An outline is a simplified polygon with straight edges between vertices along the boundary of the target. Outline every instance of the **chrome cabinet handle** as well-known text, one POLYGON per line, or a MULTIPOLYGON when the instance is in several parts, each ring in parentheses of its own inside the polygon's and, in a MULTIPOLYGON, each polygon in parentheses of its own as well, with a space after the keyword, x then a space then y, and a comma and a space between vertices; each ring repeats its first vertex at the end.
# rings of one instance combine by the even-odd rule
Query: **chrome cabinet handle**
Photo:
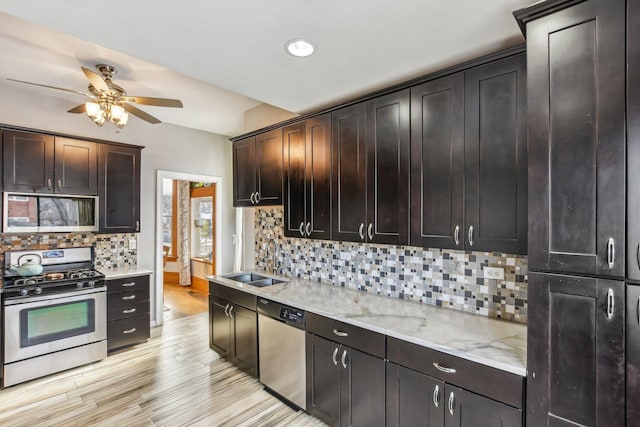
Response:
POLYGON ((255 202, 256 204, 260 203, 261 197, 260 198, 260 194, 261 193, 257 192, 255 194, 255 202))
POLYGON ((361 223, 359 229, 359 235, 362 241, 365 237, 364 234, 364 223, 361 223))
POLYGON ((57 182, 57 187, 59 191, 62 189, 62 184, 61 179, 58 179, 57 182))
POLYGON ((473 246, 473 235, 474 229, 472 225, 469 228, 468 235, 468 239, 470 246, 473 246))
POLYGON ((132 333, 136 331, 136 328, 130 328, 132 329, 125 330, 124 329, 123 334, 128 334, 132 333))
POLYGON ((439 385, 436 385, 433 392, 433 396, 432 398, 434 405, 436 408, 439 407, 439 385))
POLYGON ((228 317, 229 315, 228 311, 229 307, 229 305, 228 303, 225 307, 225 316, 228 317))
POLYGON ((139 232, 140 230, 140 222, 138 221, 136 221, 136 231, 139 232))
POLYGON ((640 296, 638 297, 637 306, 637 320, 639 326, 640 324, 640 296))
POLYGON ((234 308, 234 306, 230 306, 229 311, 229 317, 233 318, 234 317, 232 313, 232 312, 234 308))
POLYGON ((310 232, 311 223, 309 223, 311 222, 307 223, 306 228, 306 235, 309 236, 311 231, 310 232))
POLYGON ((460 226, 458 225, 456 225, 454 232, 454 237, 455 245, 458 246, 459 246, 460 242, 459 240, 459 236, 460 226))
POLYGON ((456 373, 456 369, 451 368, 443 366, 436 362, 433 362, 433 366, 440 371, 446 373, 456 373))
POLYGON ((299 231, 301 236, 304 237, 304 224, 305 223, 301 222, 299 227, 299 231))
POLYGON ((613 269, 615 262, 615 241, 613 238, 609 238, 607 244, 607 261, 609 269, 613 269))
POLYGON ((136 308, 132 308, 132 309, 123 310, 122 313, 124 314, 128 314, 136 312, 137 310, 136 308))
POLYGON ((348 351, 344 350, 341 359, 341 361, 343 368, 347 368, 346 360, 347 352, 348 351))
POLYGON ((368 227, 368 234, 369 240, 373 240, 374 235, 373 234, 373 225, 371 222, 368 227))
POLYGON ((448 410, 451 415, 455 415, 454 414, 455 397, 453 392, 451 392, 448 401, 448 410))
POLYGON ((336 347, 333 353, 332 360, 335 366, 336 365, 337 367, 338 361, 337 359, 338 347, 336 347))
POLYGON ((614 305, 614 293, 613 289, 609 289, 607 293, 607 319, 611 319, 613 317, 615 308, 614 305))
POLYGON ((250 196, 250 202, 251 204, 255 204, 254 200, 254 196, 255 194, 253 191, 250 196))
POLYGON ((122 300, 134 300, 136 297, 136 295, 131 295, 129 296, 124 296, 123 295, 122 300))
POLYGON ((348 335, 348 333, 337 329, 333 329, 333 333, 337 336, 342 337, 347 337, 348 335))
POLYGON ((135 286, 136 283, 134 282, 127 282, 129 283, 124 283, 120 286, 125 287, 130 287, 135 286))
POLYGON ((52 188, 52 179, 50 178, 48 179, 47 180, 47 187, 50 191, 52 188))

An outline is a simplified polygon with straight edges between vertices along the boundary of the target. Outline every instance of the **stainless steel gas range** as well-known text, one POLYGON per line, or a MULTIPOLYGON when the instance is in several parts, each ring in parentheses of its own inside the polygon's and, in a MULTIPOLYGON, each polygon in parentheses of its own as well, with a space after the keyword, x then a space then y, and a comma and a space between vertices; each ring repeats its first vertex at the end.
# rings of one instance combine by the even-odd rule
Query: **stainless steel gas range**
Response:
POLYGON ((89 247, 48 250, 5 252, 4 288, 2 301, 4 337, 3 383, 5 387, 102 359, 107 356, 106 307, 106 288, 104 284, 104 275, 94 269, 94 249, 89 247), (20 276, 15 267, 37 258, 42 265, 42 273, 36 276, 20 276))

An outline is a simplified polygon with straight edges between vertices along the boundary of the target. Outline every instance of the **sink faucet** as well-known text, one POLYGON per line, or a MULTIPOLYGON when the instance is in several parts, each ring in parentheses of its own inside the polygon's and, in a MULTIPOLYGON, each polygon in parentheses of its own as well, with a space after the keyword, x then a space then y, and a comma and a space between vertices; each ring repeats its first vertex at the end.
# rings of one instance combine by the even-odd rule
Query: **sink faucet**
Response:
POLYGON ((271 240, 268 245, 266 266, 269 272, 275 275, 280 274, 279 270, 279 266, 277 262, 277 256, 276 258, 277 253, 276 248, 277 248, 275 240, 271 240))

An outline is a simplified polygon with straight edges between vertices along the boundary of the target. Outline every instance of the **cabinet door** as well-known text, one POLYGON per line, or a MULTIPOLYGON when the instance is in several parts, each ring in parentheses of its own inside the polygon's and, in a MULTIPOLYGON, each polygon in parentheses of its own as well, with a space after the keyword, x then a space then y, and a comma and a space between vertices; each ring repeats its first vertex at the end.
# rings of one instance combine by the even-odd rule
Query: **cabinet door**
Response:
POLYGON ((332 226, 333 230, 332 239, 340 241, 365 241, 367 213, 367 185, 365 131, 365 104, 361 103, 332 112, 332 226))
POLYGON ((252 199, 256 191, 256 177, 255 166, 256 158, 255 137, 251 137, 233 142, 233 169, 234 179, 233 183, 234 189, 234 196, 233 203, 234 207, 252 206, 254 204, 252 199))
POLYGON ((305 233, 308 229, 307 237, 327 240, 331 238, 331 114, 327 113, 307 120, 306 125, 306 159, 306 220, 305 233))
POLYGON ((282 191, 283 179, 282 175, 283 165, 283 156, 282 129, 280 128, 256 136, 256 155, 257 197, 259 205, 282 205, 282 191))
POLYGON ((637 426, 640 422, 640 285, 627 285, 626 292, 626 373, 626 408, 627 426, 637 426))
POLYGON ((463 201, 464 169, 464 73, 458 73, 422 84, 411 89, 411 241, 411 245, 435 248, 464 249, 463 201))
POLYGON ((306 237, 305 227, 306 221, 305 217, 306 201, 306 178, 305 180, 307 155, 306 154, 306 126, 305 121, 288 126, 283 129, 284 163, 284 168, 283 172, 284 178, 284 235, 290 237, 306 237))
POLYGON ((227 311, 230 306, 229 302, 214 296, 210 296, 210 347, 219 354, 224 357, 228 357, 232 355, 232 326, 230 318, 227 313, 227 311))
POLYGON ((246 371, 253 376, 258 376, 257 351, 257 313, 253 311, 237 305, 232 305, 229 314, 233 324, 233 360, 240 368, 246 371))
POLYGON ((388 362, 386 371, 387 375, 386 408, 386 427, 411 427, 415 426, 440 427, 444 426, 444 414, 446 402, 444 398, 445 390, 444 382, 393 363, 388 362))
POLYGON ((338 426, 340 422, 340 386, 339 349, 340 345, 307 332, 306 337, 307 381, 307 411, 332 426, 338 426))
POLYGON ((100 144, 98 150, 98 173, 99 215, 99 233, 131 233, 140 231, 140 168, 141 152, 140 148, 105 144, 100 144))
POLYGON ((465 245, 468 250, 485 251, 495 251, 520 254, 527 254, 527 167, 526 104, 526 67, 524 55, 519 55, 475 68, 465 73, 465 245))
POLYGON ((53 191, 54 181, 54 136, 6 130, 3 134, 3 191, 32 192, 47 193, 53 191))
MULTIPOLYGON (((445 427, 521 427, 523 424, 521 411, 477 394, 446 384, 445 389, 444 404, 445 427)), ((543 424, 531 424, 539 426, 543 424)))
POLYGON ((367 241, 388 244, 408 244, 409 220, 409 191, 410 111, 410 91, 408 89, 376 98, 366 102, 367 188, 367 241))
POLYGON ((342 345, 340 349, 340 357, 339 364, 341 368, 340 389, 340 423, 341 427, 360 426, 385 426, 385 367, 384 360, 342 345))
POLYGON ((67 138, 55 137, 55 192, 59 193, 68 194, 94 195, 97 194, 97 143, 67 138))
POLYGON ((540 273, 529 273, 529 304, 527 372, 527 425, 538 426, 563 424, 567 422, 577 425, 624 425, 625 374, 624 367, 624 283, 619 281, 540 273))
POLYGON ((627 247, 627 277, 634 280, 640 280, 640 222, 637 217, 640 210, 640 159, 640 84, 637 84, 640 80, 640 1, 631 1, 626 3, 628 8, 627 17, 627 78, 629 83, 627 87, 627 199, 627 247))
POLYGON ((529 268, 536 269, 623 277, 624 273, 625 223, 625 0, 588 0, 527 24, 529 164, 529 237, 529 268), (609 265, 611 251, 610 240, 615 247, 615 261, 609 265))

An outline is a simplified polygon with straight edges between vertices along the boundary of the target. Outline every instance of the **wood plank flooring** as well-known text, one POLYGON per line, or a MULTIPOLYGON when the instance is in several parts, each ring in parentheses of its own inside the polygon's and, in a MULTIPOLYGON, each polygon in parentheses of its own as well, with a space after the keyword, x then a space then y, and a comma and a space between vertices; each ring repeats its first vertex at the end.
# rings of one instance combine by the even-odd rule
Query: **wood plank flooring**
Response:
POLYGON ((166 283, 163 285, 164 295, 164 305, 168 310, 163 311, 163 321, 165 322, 196 314, 202 313, 208 311, 208 293, 203 292, 190 286, 182 286, 176 283, 166 283))
POLYGON ((168 321, 163 327, 152 329, 152 337, 147 343, 113 353, 103 361, 0 390, 0 426, 189 426, 322 426, 322 422, 301 411, 295 411, 265 391, 260 383, 221 358, 208 347, 208 313, 168 321))

